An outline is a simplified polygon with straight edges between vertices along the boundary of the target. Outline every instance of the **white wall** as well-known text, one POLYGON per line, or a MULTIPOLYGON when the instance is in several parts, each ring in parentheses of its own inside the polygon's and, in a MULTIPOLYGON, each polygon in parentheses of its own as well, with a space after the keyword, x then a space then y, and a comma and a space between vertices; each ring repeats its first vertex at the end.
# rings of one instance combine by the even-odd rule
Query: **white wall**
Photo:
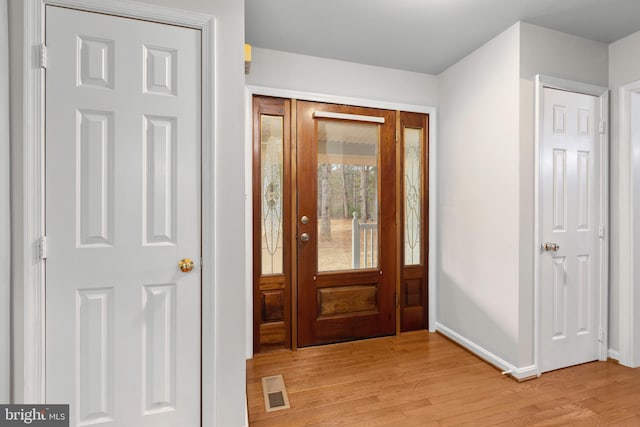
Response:
POLYGON ((608 52, 607 45, 526 23, 520 23, 520 196, 519 214, 520 228, 520 361, 526 365, 533 363, 533 289, 533 257, 536 243, 533 229, 534 217, 534 139, 535 95, 534 80, 537 73, 606 87, 608 83, 608 52))
MULTIPOLYGON (((609 45, 609 84, 611 98, 610 155, 610 196, 611 210, 610 214, 612 236, 610 262, 610 331, 611 347, 614 353, 620 350, 622 340, 629 339, 619 334, 623 328, 620 323, 621 304, 625 303, 621 294, 621 285, 632 286, 637 289, 640 282, 640 230, 640 221, 637 217, 639 210, 635 210, 637 218, 632 218, 635 234, 631 238, 635 253, 635 259, 629 261, 629 266, 635 274, 634 278, 622 276, 622 259, 628 256, 621 247, 625 234, 630 232, 622 220, 626 212, 622 212, 622 204, 620 189, 626 187, 620 179, 628 179, 629 170, 624 171, 624 162, 628 160, 631 154, 628 149, 621 151, 620 104, 620 90, 622 86, 640 80, 640 31, 609 45), (626 172, 627 176, 621 175, 626 172)), ((635 358, 640 362, 640 332, 639 323, 635 322, 635 358)), ((632 174, 638 179, 640 175, 640 159, 637 158, 639 147, 633 151, 634 159, 632 174)), ((640 310, 640 293, 636 292, 634 303, 636 313, 640 310)), ((640 183, 636 183, 635 195, 640 187, 640 183)))
POLYGON ((640 32, 636 32, 609 45, 609 77, 610 89, 615 93, 615 89, 627 83, 633 82, 640 79, 640 57, 637 53, 640 46, 640 32))
POLYGON ((246 83, 250 85, 328 95, 423 106, 437 106, 437 80, 435 76, 399 70, 366 65, 253 47, 251 69, 246 78, 246 83))
MULTIPOLYGON (((215 285, 216 297, 215 313, 216 321, 215 342, 216 354, 214 360, 206 360, 202 363, 215 364, 216 379, 215 402, 202 402, 207 407, 216 406, 216 425, 234 427, 246 424, 244 341, 244 286, 241 272, 245 271, 244 244, 244 154, 243 150, 244 100, 243 46, 244 40, 244 2, 235 0, 147 0, 147 2, 170 7, 206 13, 215 16, 215 56, 216 72, 215 101, 216 107, 214 120, 215 130, 216 185, 215 192, 215 285)), ((12 210, 12 254, 23 254, 20 240, 24 231, 21 210, 23 194, 22 173, 23 156, 22 151, 22 40, 22 0, 10 0, 10 52, 12 111, 11 135, 12 153, 12 210)), ((13 344, 16 356, 12 368, 16 396, 22 394, 22 339, 21 307, 23 259, 14 255, 12 267, 14 326, 13 344)))
POLYGON ((536 74, 544 74, 553 76, 606 87, 608 83, 608 52, 607 45, 586 39, 522 22, 520 26, 521 32, 521 50, 520 71, 522 78, 533 80, 536 74))
POLYGON ((6 0, 0 0, 0 403, 8 403, 10 399, 10 255, 10 174, 9 119, 9 72, 8 61, 9 57, 8 44, 8 6, 6 0))
POLYGON ((439 225, 437 279, 437 307, 439 330, 445 328, 477 347, 515 366, 519 367, 519 162, 519 24, 516 24, 439 75, 439 139, 437 160, 438 170, 438 199, 436 206, 439 225))

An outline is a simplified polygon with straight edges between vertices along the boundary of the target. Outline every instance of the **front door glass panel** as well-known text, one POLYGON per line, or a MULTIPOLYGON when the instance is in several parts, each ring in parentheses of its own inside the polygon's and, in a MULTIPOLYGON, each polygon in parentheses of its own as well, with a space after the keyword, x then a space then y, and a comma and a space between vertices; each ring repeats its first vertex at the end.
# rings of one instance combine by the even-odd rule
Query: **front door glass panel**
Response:
POLYGON ((318 256, 318 272, 366 269, 378 269, 379 243, 378 233, 379 213, 378 201, 379 191, 378 165, 379 161, 380 125, 376 124, 341 120, 318 120, 317 127, 318 155, 317 162, 318 256))

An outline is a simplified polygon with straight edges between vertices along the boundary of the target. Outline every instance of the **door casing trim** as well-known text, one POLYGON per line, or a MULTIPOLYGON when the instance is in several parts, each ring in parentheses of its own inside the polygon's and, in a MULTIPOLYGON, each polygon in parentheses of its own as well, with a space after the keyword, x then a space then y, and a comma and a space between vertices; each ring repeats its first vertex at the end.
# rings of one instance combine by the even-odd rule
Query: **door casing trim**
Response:
POLYGON ((609 284, 608 280, 609 216, 608 188, 609 184, 609 165, 608 161, 609 147, 609 131, 608 127, 609 113, 609 88, 539 74, 535 76, 535 81, 534 172, 534 285, 534 363, 537 377, 541 375, 540 365, 541 311, 540 258, 542 254, 541 247, 543 240, 541 233, 542 226, 540 190, 541 186, 540 165, 540 153, 544 112, 543 95, 543 88, 551 88, 594 96, 599 98, 599 114, 605 125, 604 133, 600 133, 600 145, 602 149, 600 157, 600 195, 599 199, 601 223, 605 226, 604 238, 600 239, 600 251, 601 265, 599 291, 600 296, 599 313, 599 327, 602 332, 602 337, 599 341, 599 360, 607 360, 608 354, 608 296, 609 284))
POLYGON ((10 317, 11 309, 11 250, 11 246, 10 179, 10 130, 9 75, 8 4, 7 0, 0 0, 0 53, 0 203, 0 234, 6 237, 0 245, 0 393, 0 401, 9 401, 11 394, 10 386, 11 370, 10 364, 11 358, 11 321, 10 317))
POLYGON ((636 274, 636 267, 634 263, 635 247, 635 220, 634 198, 636 171, 637 167, 634 162, 634 150, 637 146, 638 135, 634 133, 632 128, 633 124, 632 118, 635 111, 632 105, 632 98, 640 96, 640 80, 622 86, 619 90, 619 161, 619 202, 620 206, 619 221, 619 243, 618 252, 620 260, 619 271, 619 348, 618 359, 621 364, 631 367, 640 367, 640 343, 636 338, 636 314, 638 295, 634 285, 634 278, 636 274))
POLYGON ((202 197, 202 256, 203 260, 202 281, 202 329, 201 358, 212 363, 202 364, 201 381, 201 401, 209 403, 201 406, 203 426, 214 426, 216 415, 215 311, 214 230, 215 220, 214 200, 215 100, 214 96, 215 82, 214 43, 215 29, 214 16, 130 1, 118 0, 107 2, 99 0, 25 0, 23 4, 24 20, 24 75, 23 79, 24 121, 24 162, 23 166, 25 231, 22 237, 23 251, 23 280, 20 284, 23 288, 23 330, 17 332, 25 337, 20 350, 25 358, 22 376, 16 375, 15 382, 20 384, 22 391, 20 396, 14 395, 14 399, 34 403, 46 401, 45 342, 45 264, 39 259, 37 242, 44 234, 45 213, 44 206, 44 70, 40 67, 37 49, 44 43, 45 29, 44 14, 45 6, 51 5, 187 27, 201 31, 201 92, 202 197))
MULTIPOLYGON (((429 114, 429 207, 436 206, 437 194, 437 166, 435 161, 437 154, 437 111, 436 107, 397 103, 339 96, 252 85, 246 85, 245 90, 245 224, 247 232, 245 236, 245 253, 246 259, 252 259, 252 174, 252 128, 253 106, 252 99, 253 95, 269 96, 309 101, 350 105, 354 106, 429 114)), ((437 277, 435 273, 437 251, 437 222, 436 209, 429 208, 428 276, 428 328, 431 333, 436 331, 436 313, 437 277)), ((246 307, 245 311, 247 328, 245 337, 246 359, 251 359, 253 355, 253 276, 251 263, 246 263, 245 280, 246 307)))

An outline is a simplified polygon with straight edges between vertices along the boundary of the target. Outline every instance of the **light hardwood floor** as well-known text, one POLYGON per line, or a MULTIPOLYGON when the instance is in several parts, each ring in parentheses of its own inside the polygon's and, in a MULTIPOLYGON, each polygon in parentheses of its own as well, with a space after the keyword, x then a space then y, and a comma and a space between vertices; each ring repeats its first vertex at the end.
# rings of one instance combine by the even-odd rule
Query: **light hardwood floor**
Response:
POLYGON ((619 425, 640 426, 640 369, 630 369, 613 362, 594 362, 545 374, 539 378, 521 383, 502 376, 499 371, 442 336, 421 331, 390 337, 259 355, 247 362, 247 386, 250 426, 354 426, 505 425, 619 425), (265 411, 260 377, 278 374, 284 375, 291 408, 269 413, 265 411))

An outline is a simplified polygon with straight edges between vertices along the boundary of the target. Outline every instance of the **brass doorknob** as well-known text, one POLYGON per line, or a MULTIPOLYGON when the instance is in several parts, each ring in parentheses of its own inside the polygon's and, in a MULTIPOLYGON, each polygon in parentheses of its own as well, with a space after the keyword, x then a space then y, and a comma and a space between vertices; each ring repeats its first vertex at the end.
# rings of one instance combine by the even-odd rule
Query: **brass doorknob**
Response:
POLYGON ((189 258, 186 258, 179 261, 179 267, 182 272, 188 272, 192 271, 195 265, 193 260, 189 258))

